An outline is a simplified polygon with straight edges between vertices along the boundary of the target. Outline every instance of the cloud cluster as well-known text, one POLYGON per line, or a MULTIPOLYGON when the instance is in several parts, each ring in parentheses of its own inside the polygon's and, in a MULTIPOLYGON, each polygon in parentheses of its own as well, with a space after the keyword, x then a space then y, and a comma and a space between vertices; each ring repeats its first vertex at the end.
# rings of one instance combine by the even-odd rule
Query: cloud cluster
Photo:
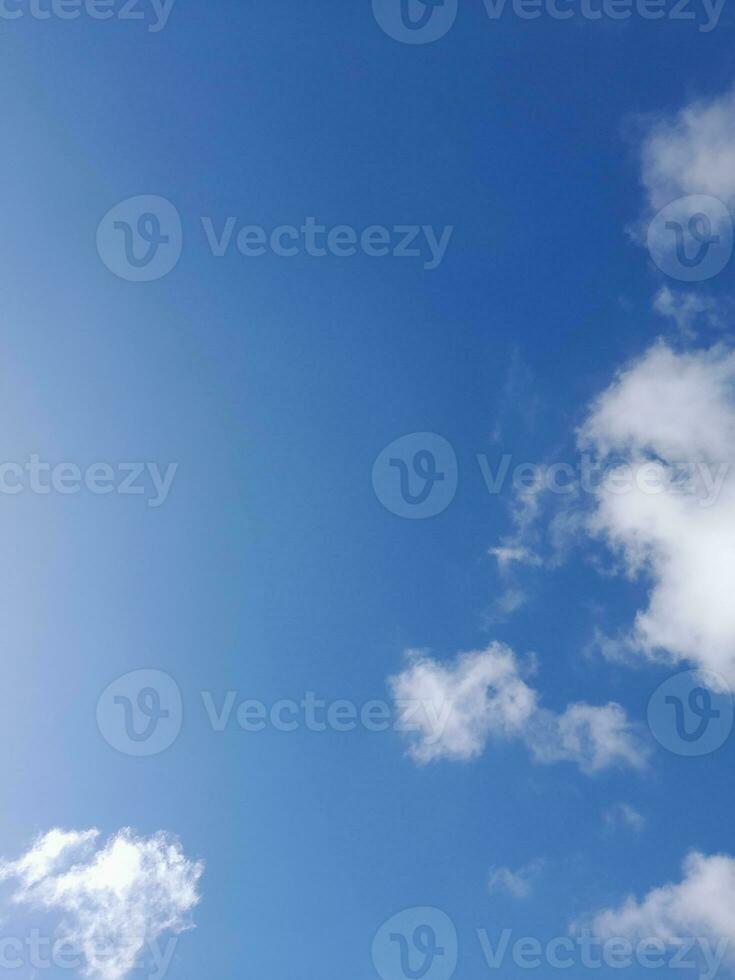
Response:
MULTIPOLYGON (((661 270, 683 281, 701 282, 718 274, 731 259, 735 205, 735 90, 722 95, 689 103, 675 115, 648 121, 641 143, 641 173, 647 201, 640 225, 632 231, 634 239, 648 247, 652 259, 661 270)), ((671 316, 689 334, 694 323, 722 324, 716 306, 695 292, 678 302, 666 290, 657 302, 659 311, 671 316)))
POLYGON ((678 945, 683 938, 708 940, 716 947, 729 947, 728 952, 731 962, 735 964, 735 858, 724 854, 706 855, 692 851, 683 863, 683 879, 677 883, 669 883, 651 890, 639 901, 633 896, 627 898, 619 907, 603 909, 590 917, 590 929, 599 939, 622 938, 631 940, 656 939, 668 946, 678 945))
POLYGON ((199 900, 197 887, 204 865, 186 858, 178 841, 163 833, 138 838, 128 829, 122 830, 104 842, 100 842, 98 830, 66 831, 55 829, 39 837, 30 849, 17 860, 0 862, 0 879, 14 884, 12 899, 15 903, 60 914, 59 934, 83 956, 86 975, 107 980, 120 980, 132 970, 141 951, 165 932, 177 934, 191 926, 190 913, 199 900))
POLYGON ((627 765, 640 769, 645 763, 646 751, 620 704, 597 706, 581 703, 570 704, 561 715, 540 707, 538 693, 523 680, 513 650, 500 643, 493 643, 485 650, 458 655, 451 664, 441 664, 422 652, 408 651, 406 669, 388 680, 401 722, 398 726, 409 739, 409 754, 417 763, 427 763, 438 759, 469 760, 482 754, 488 741, 522 740, 539 763, 567 761, 577 763, 584 772, 591 773, 616 765, 627 765), (416 711, 416 704, 430 710, 416 711))
POLYGON ((731 208, 735 206, 735 91, 729 91, 723 95, 690 103, 673 116, 661 118, 648 127, 642 142, 642 179, 651 209, 657 210, 679 197, 692 194, 712 195, 731 208))
POLYGON ((644 492, 636 480, 624 495, 598 490, 595 511, 587 527, 592 534, 602 538, 621 556, 631 577, 643 572, 652 584, 647 607, 639 612, 624 645, 650 657, 686 660, 723 676, 730 689, 735 689, 735 498, 735 475, 731 461, 735 455, 735 353, 724 347, 680 353, 660 342, 620 374, 594 405, 579 435, 579 446, 638 470, 648 466, 652 479, 657 474, 665 492, 644 492), (683 472, 687 474, 687 487, 676 483, 683 472), (716 486, 704 486, 708 473, 716 486))

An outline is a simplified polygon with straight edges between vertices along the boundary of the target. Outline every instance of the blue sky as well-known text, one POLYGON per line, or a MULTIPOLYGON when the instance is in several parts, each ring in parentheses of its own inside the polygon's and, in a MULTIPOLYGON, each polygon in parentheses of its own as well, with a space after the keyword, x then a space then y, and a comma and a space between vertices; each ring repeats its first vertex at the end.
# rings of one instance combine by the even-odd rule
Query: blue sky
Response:
MULTIPOLYGON (((701 283, 662 273, 646 248, 645 230, 664 204, 703 194, 733 211, 732 10, 706 33, 691 20, 585 19, 489 17, 481 0, 461 2, 452 29, 430 44, 405 44, 383 31, 369 2, 275 5, 177 0, 162 30, 144 2, 145 20, 112 20, 37 18, 26 3, 7 0, 0 18, 0 73, 5 93, 1 254, 3 347, 0 461, 22 466, 20 492, 3 492, 5 681, 0 694, 0 737, 7 752, 0 853, 12 863, 51 828, 100 834, 72 842, 91 863, 125 827, 137 860, 160 830, 177 838, 199 903, 183 901, 180 883, 143 910, 157 923, 172 901, 180 934, 168 976, 372 977, 399 967, 377 967, 370 949, 381 924, 406 908, 438 908, 455 924, 460 977, 491 975, 476 931, 549 940, 588 920, 603 935, 732 936, 710 917, 657 920, 645 901, 652 888, 702 879, 705 899, 730 883, 730 865, 681 868, 688 854, 734 854, 729 799, 735 740, 695 758, 679 755, 675 735, 647 728, 648 699, 677 670, 700 669, 695 686, 730 701, 733 629, 726 592, 734 583, 729 473, 712 508, 660 499, 564 494, 488 493, 479 461, 577 465, 583 451, 611 464, 727 462, 733 417, 729 263, 701 283), (463 721, 426 750, 425 731, 241 730, 234 715, 214 732, 204 702, 303 700, 383 701, 396 716, 396 692, 440 705, 458 695, 463 721), (143 669, 167 673, 181 694, 182 725, 167 749, 138 758, 98 730, 98 699, 114 680, 143 669), (438 515, 411 521, 388 510, 372 467, 386 446, 413 432, 443 436, 457 461, 457 492, 438 515), (170 271, 151 282, 131 282, 110 209, 144 194, 168 200, 182 221, 182 250, 170 271), (299 228, 309 218, 354 231, 355 255, 277 255, 243 256, 234 243, 242 226, 299 228), (52 466, 107 464, 112 492, 33 492, 25 468, 32 455, 52 466), (367 255, 359 235, 370 225, 384 229, 392 250, 403 226, 452 231, 435 269, 423 230, 420 256, 367 255), (122 467, 148 464, 159 477, 176 464, 160 507, 149 468, 135 478, 143 493, 119 492, 122 467), (234 218, 233 245, 214 256, 201 219, 219 233, 234 218), (613 705, 618 715, 570 715, 570 705, 613 705), (628 922, 615 915, 629 893, 640 903, 628 922), (516 549, 505 563, 490 548, 516 549)), ((1 936, 59 929, 68 909, 6 864, 1 936)), ((150 974, 116 965, 102 980, 150 974)), ((503 975, 527 975, 508 958, 503 975)), ((133 699, 135 678, 116 693, 133 699)), ((622 973, 649 976, 638 963, 622 973)))

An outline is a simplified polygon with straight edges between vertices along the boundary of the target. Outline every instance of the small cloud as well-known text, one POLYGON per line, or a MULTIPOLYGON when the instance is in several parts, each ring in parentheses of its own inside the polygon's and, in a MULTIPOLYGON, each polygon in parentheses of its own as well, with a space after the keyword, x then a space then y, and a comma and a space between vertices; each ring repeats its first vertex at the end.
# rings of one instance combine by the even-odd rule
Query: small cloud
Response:
POLYGON ((528 430, 532 427, 542 407, 542 401, 537 393, 538 387, 531 369, 523 360, 517 348, 512 351, 504 382, 501 388, 496 409, 495 423, 491 435, 492 442, 499 443, 507 436, 507 430, 511 424, 519 424, 528 430))
POLYGON ((534 553, 524 546, 514 545, 501 545, 489 549, 488 553, 492 556, 496 558, 499 566, 504 569, 513 563, 529 564, 535 566, 540 566, 542 562, 539 556, 534 553))
POLYGON ((543 867, 543 861, 537 860, 514 871, 507 867, 493 867, 490 871, 488 881, 488 890, 490 894, 504 892, 517 899, 523 899, 529 897, 533 890, 534 882, 543 867))
POLYGON ((606 828, 611 831, 620 828, 626 828, 638 832, 642 830, 645 824, 645 817, 631 805, 623 802, 618 802, 606 809, 603 816, 606 828))
POLYGON ((508 618, 524 606, 527 600, 527 595, 524 590, 517 588, 508 588, 498 597, 492 603, 486 617, 486 622, 490 625, 506 622, 508 618))

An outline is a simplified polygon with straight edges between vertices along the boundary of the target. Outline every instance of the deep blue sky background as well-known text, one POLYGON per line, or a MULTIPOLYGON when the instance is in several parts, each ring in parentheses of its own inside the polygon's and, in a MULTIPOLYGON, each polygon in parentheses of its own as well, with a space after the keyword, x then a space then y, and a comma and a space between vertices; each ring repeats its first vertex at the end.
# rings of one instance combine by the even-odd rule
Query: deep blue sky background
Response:
POLYGON ((367 2, 263 3, 178 1, 166 30, 150 35, 140 23, 0 21, 3 153, 0 157, 2 330, 0 458, 180 462, 173 493, 158 511, 134 497, 3 497, 3 683, 0 687, 0 739, 6 755, 0 853, 14 856, 48 826, 173 830, 207 866, 196 930, 182 939, 172 977, 369 978, 371 937, 385 918, 408 905, 437 905, 453 918, 461 935, 461 977, 484 975, 475 928, 546 937, 563 932, 574 915, 674 878, 687 848, 732 849, 732 819, 711 774, 734 769, 732 743, 707 759, 684 760, 658 750, 649 774, 611 773, 590 779, 571 766, 536 767, 515 744, 491 749, 477 762, 416 768, 396 734, 210 733, 198 692, 233 690, 268 702, 314 690, 323 698, 380 699, 405 647, 431 647, 440 658, 499 639, 539 656, 538 686, 550 707, 618 699, 638 721, 662 670, 626 671, 583 656, 600 607, 612 627, 629 617, 645 588, 602 578, 580 557, 535 582, 531 603, 511 621, 488 628, 486 613, 503 586, 486 552, 509 528, 508 497, 487 497, 474 457, 510 451, 518 461, 570 457, 574 426, 619 364, 642 349, 666 326, 648 311, 659 276, 624 232, 641 211, 637 164, 625 132, 635 114, 674 110, 692 95, 719 93, 733 82, 733 13, 706 36, 690 23, 489 21, 481 2, 463 2, 453 31, 426 48, 400 45, 379 30, 367 2), (452 224, 455 233, 441 268, 427 272, 416 259, 212 258, 198 223, 201 215, 272 226, 315 215, 326 224, 452 224), (169 752, 146 761, 115 753, 94 725, 97 695, 115 676, 139 667, 167 669, 182 687, 185 731, 169 752), (401 521, 380 507, 369 481, 373 459, 390 440, 417 429, 440 432, 453 444, 460 463, 460 492, 446 513, 430 521, 401 521), (162 281, 138 286, 112 277, 94 250, 97 224, 113 203, 135 194, 161 194, 176 204, 185 226, 185 249, 177 269, 162 281), (522 904, 485 892, 490 865, 520 865, 538 857, 548 863, 535 895, 522 904), (624 799, 648 817, 644 833, 604 833, 602 811, 624 799), (515 358, 529 374, 514 407, 503 393, 515 358), (503 440, 490 439, 500 416, 503 440))

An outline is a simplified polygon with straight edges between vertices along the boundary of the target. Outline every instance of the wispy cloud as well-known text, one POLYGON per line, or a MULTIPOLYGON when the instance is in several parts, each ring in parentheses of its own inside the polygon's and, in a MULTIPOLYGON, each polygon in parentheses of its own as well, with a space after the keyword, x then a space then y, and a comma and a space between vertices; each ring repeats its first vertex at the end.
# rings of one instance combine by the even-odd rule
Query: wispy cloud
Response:
POLYGON ((488 878, 488 893, 495 893, 504 892, 517 899, 528 898, 532 893, 535 881, 543 867, 543 861, 537 860, 515 870, 502 866, 491 868, 488 878))
POLYGON ((661 287, 654 300, 654 311, 673 322, 682 336, 690 340, 696 338, 699 327, 706 326, 722 329, 725 325, 726 304, 710 296, 692 292, 671 290, 667 287, 661 287))
POLYGON ((624 802, 619 802, 612 805, 605 810, 603 816, 605 825, 608 830, 614 830, 618 828, 623 828, 637 832, 641 831, 645 824, 645 819, 641 813, 633 806, 624 802))

